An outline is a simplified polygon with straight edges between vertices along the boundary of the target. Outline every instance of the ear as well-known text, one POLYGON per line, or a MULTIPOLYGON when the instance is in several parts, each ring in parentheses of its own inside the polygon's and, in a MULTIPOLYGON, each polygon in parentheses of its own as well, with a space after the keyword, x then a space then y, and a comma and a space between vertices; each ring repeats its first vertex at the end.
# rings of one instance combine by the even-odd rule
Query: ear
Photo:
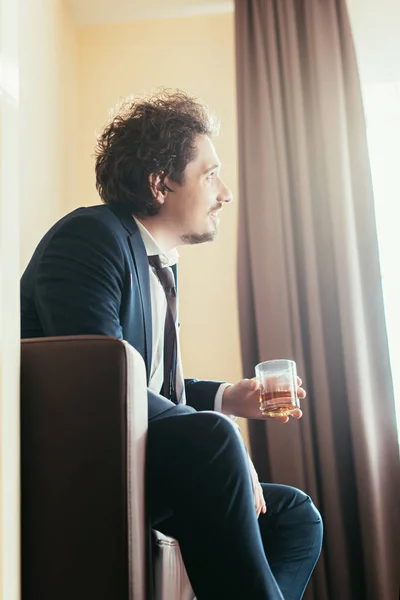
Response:
POLYGON ((161 180, 160 174, 153 173, 149 175, 149 183, 151 192, 155 200, 161 205, 165 203, 166 198, 168 194, 168 190, 163 184, 161 180))

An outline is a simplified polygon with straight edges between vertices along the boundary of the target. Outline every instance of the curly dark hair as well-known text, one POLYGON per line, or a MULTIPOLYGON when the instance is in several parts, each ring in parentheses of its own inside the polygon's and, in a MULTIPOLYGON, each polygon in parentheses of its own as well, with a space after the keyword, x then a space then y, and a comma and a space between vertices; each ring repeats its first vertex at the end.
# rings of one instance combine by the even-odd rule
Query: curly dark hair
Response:
POLYGON ((130 99, 121 104, 115 115, 98 138, 95 154, 96 187, 104 203, 122 205, 134 214, 149 216, 155 215, 161 207, 154 199, 150 188, 149 175, 159 176, 165 190, 169 189, 164 182, 166 177, 179 184, 184 182, 184 171, 188 163, 196 158, 196 137, 201 134, 212 136, 218 133, 218 124, 216 120, 202 104, 182 91, 163 90, 150 97, 130 99))

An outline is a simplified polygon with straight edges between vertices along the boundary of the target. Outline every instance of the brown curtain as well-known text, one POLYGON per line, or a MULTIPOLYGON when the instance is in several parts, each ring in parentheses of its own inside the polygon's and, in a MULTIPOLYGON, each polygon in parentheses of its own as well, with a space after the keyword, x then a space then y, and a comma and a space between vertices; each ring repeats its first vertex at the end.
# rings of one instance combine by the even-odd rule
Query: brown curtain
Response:
POLYGON ((236 0, 236 30, 240 204, 239 237, 239 304, 244 376, 253 377, 255 363, 274 358, 294 358, 308 391, 303 420, 283 425, 270 421, 250 423, 250 436, 254 461, 262 479, 299 486, 310 494, 323 514, 325 529, 324 551, 304 598, 318 600, 397 600, 399 592, 399 453, 380 275, 372 189, 363 109, 356 59, 344 0, 236 0))

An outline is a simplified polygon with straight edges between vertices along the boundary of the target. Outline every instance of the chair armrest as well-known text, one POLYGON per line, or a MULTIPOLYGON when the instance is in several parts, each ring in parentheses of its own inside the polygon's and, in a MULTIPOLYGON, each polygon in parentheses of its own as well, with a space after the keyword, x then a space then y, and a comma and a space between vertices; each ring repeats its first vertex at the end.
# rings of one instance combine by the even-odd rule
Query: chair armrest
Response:
POLYGON ((146 600, 146 532, 145 509, 145 459, 148 422, 147 417, 147 389, 145 363, 139 353, 131 346, 127 342, 123 342, 125 347, 127 364, 127 454, 128 462, 127 466, 128 480, 128 526, 129 548, 130 586, 130 598, 137 600, 146 600), (143 396, 146 402, 146 411, 143 411, 143 396))
POLYGON ((145 367, 141 356, 124 341, 102 336, 69 336, 65 337, 23 340, 21 346, 21 456, 22 516, 22 593, 24 600, 77 600, 117 598, 121 600, 145 600, 144 466, 147 423, 147 396, 145 367))

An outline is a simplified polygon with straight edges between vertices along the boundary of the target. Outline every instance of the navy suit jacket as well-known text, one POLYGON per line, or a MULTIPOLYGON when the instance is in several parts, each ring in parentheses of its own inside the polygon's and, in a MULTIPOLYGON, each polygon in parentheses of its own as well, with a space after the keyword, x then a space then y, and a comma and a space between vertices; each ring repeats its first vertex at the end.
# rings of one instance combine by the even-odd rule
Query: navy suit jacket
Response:
MULTIPOLYGON (((146 365, 148 382, 150 372, 152 352, 152 325, 149 269, 148 258, 140 233, 132 216, 122 208, 106 205, 76 209, 53 226, 40 242, 21 279, 21 338, 92 334, 111 336, 125 340, 141 354, 146 365)), ((198 410, 212 410, 220 382, 210 381, 185 380, 187 404, 198 410)), ((185 407, 177 406, 161 395, 148 391, 148 411, 149 419, 185 412, 185 407)))

